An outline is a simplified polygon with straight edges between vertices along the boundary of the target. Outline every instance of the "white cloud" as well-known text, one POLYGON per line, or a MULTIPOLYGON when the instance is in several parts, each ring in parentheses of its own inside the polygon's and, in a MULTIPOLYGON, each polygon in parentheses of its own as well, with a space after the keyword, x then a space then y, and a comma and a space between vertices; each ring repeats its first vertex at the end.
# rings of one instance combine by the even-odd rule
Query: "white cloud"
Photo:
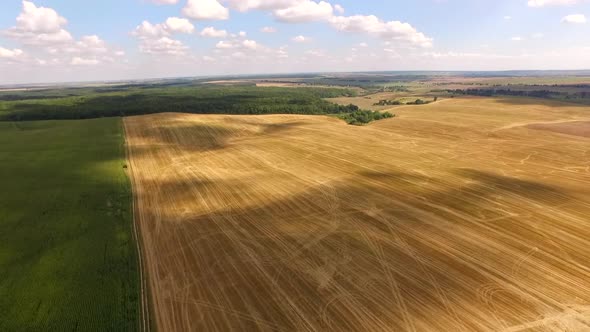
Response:
POLYGON ((172 39, 168 37, 162 37, 157 39, 146 39, 141 41, 140 47, 140 51, 143 53, 155 55, 172 55, 174 56, 185 55, 188 47, 184 45, 181 41, 172 39))
POLYGON ((237 40, 229 41, 221 41, 216 44, 216 48, 222 50, 233 49, 252 50, 256 50, 262 47, 261 46, 261 45, 256 42, 256 41, 247 39, 242 41, 237 40))
POLYGON ((534 39, 540 39, 544 38, 544 34, 542 33, 535 33, 530 36, 534 39))
POLYGON ((511 40, 512 41, 518 42, 523 41, 523 38, 519 36, 514 36, 516 37, 512 37, 511 40))
POLYGON ((186 5, 181 12, 186 16, 192 19, 199 20, 227 20, 229 17, 229 10, 222 5, 216 0, 188 0, 186 5))
POLYGON ((165 25, 166 29, 171 33, 182 33, 189 34, 193 33, 195 29, 193 25, 194 24, 191 24, 189 20, 182 18, 175 17, 171 17, 166 20, 165 25))
POLYGON ((288 53, 286 49, 286 47, 282 47, 275 51, 276 55, 275 56, 282 59, 285 59, 289 57, 288 53))
POLYGON ((73 38, 69 32, 63 29, 55 33, 37 33, 22 31, 17 31, 10 29, 6 32, 6 36, 10 37, 23 43, 27 45, 41 46, 48 45, 63 44, 68 43, 73 41, 73 38))
POLYGON ((153 24, 147 21, 143 21, 140 25, 136 27, 132 34, 135 36, 142 38, 157 37, 164 36, 170 34, 166 30, 163 24, 153 24))
POLYGON ((548 6, 558 6, 573 5, 581 2, 584 0, 529 0, 528 2, 528 6, 531 7, 536 7, 536 8, 548 6))
POLYGON ((259 46, 257 42, 253 40, 244 40, 242 43, 243 46, 248 49, 254 50, 258 48, 258 46, 259 46))
POLYGON ((275 9, 274 15, 277 20, 284 22, 297 23, 329 20, 333 15, 333 9, 332 5, 324 1, 316 2, 308 0, 303 0, 290 7, 276 10, 275 9))
POLYGON ((114 60, 110 54, 115 52, 109 48, 105 41, 96 35, 83 36, 77 42, 65 28, 68 21, 57 13, 54 9, 37 6, 32 1, 22 1, 22 10, 16 19, 16 25, 3 32, 5 36, 9 37, 25 45, 27 51, 26 57, 21 49, 10 50, 2 49, 3 57, 18 58, 30 65, 70 65, 97 64, 114 60), (52 57, 47 60, 47 56, 52 57))
POLYGON ((300 36, 293 37, 292 40, 293 41, 299 43, 303 43, 309 41, 309 38, 302 35, 298 35, 300 36))
POLYGON ((76 43, 76 47, 72 48, 81 53, 106 53, 108 50, 107 46, 104 40, 95 35, 85 36, 81 38, 81 40, 76 43))
POLYGON ((70 63, 71 65, 80 66, 84 66, 97 65, 101 62, 98 59, 90 58, 73 57, 70 63))
POLYGON ((62 27, 67 24, 67 20, 59 15, 56 11, 50 8, 40 7, 36 7, 35 4, 29 1, 22 1, 22 13, 16 18, 17 23, 16 28, 19 30, 40 33, 56 33, 60 31, 62 27))
MULTIPOLYGON (((399 42, 404 42, 413 46, 428 47, 432 47, 432 39, 417 30, 408 23, 393 21, 386 22, 373 15, 338 16, 334 16, 334 11, 342 15, 344 8, 338 4, 333 6, 326 1, 308 0, 226 0, 231 8, 241 11, 258 10, 263 10, 270 11, 277 20, 288 23, 298 23, 318 21, 322 21, 330 23, 333 27, 341 31, 350 32, 367 33, 388 40, 399 42)), ((267 32, 273 32, 273 28, 264 28, 260 31, 267 32)))
POLYGON ((506 15, 508 16, 504 16, 504 20, 511 20, 512 18, 513 17, 506 15))
POLYGON ((260 29, 261 32, 266 33, 276 33, 277 31, 277 29, 273 27, 267 27, 269 26, 265 27, 264 27, 260 29))
POLYGON ((326 55, 325 51, 321 50, 309 50, 305 52, 306 55, 316 57, 325 57, 326 55))
POLYGON ((157 24, 153 24, 147 21, 143 21, 140 25, 136 27, 132 34, 140 38, 153 38, 158 37, 169 36, 174 33, 184 33, 188 34, 193 33, 195 28, 192 23, 186 19, 174 17, 170 17, 163 23, 157 24))
POLYGON ((244 12, 251 10, 274 10, 287 8, 295 5, 303 0, 228 0, 230 7, 239 11, 244 12))
POLYGON ((178 2, 178 0, 149 0, 153 3, 160 5, 168 5, 177 4, 178 2))
POLYGON ((216 44, 216 48, 221 49, 232 49, 237 47, 238 46, 234 43, 229 41, 220 41, 216 44))
POLYGON ((23 55, 24 53, 22 50, 18 49, 8 49, 1 47, 0 48, 0 58, 14 59, 23 55))
POLYGON ((240 59, 246 58, 248 56, 244 53, 239 51, 237 52, 232 53, 232 55, 231 55, 233 58, 240 59))
POLYGON ((365 33, 376 36, 386 40, 404 42, 413 46, 428 47, 432 47, 432 39, 419 32, 409 24, 395 21, 384 22, 374 15, 364 16, 359 14, 354 16, 335 16, 330 21, 333 27, 340 31, 358 33, 365 33))
POLYGON ((204 56, 202 57, 203 61, 209 62, 213 62, 217 61, 216 59, 210 56, 204 56))
POLYGON ((33 3, 29 1, 22 1, 22 11, 16 19, 16 26, 5 31, 5 35, 28 45, 39 45, 71 42, 73 39, 70 33, 63 28, 67 24, 67 20, 58 14, 54 9, 42 7, 38 7, 33 3))
POLYGON ((447 52, 428 52, 421 55, 425 57, 440 58, 472 58, 483 57, 484 55, 480 53, 457 52, 456 52, 451 51, 447 52))
POLYGON ((587 23, 587 19, 586 19, 585 15, 581 14, 575 14, 566 16, 562 19, 562 23, 575 24, 583 24, 587 23))
POLYGON ((215 38, 224 38, 228 36, 228 32, 225 30, 218 30, 213 27, 206 27, 201 31, 200 35, 204 37, 215 38))

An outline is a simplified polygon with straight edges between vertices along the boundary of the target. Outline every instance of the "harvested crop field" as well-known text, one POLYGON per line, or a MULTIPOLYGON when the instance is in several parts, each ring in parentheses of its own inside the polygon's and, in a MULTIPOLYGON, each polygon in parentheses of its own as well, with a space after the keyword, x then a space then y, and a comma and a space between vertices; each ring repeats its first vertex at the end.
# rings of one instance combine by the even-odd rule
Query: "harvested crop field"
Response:
POLYGON ((533 129, 552 131, 553 132, 569 135, 581 136, 586 137, 590 137, 590 121, 574 121, 570 122, 566 122, 549 124, 532 124, 528 126, 533 129))
POLYGON ((590 110, 581 106, 512 99, 456 98, 429 105, 396 108, 397 117, 362 127, 349 126, 332 117, 287 115, 243 116, 164 114, 125 118, 125 125, 136 199, 136 220, 140 228, 155 322, 160 331, 291 331, 295 330, 372 331, 584 331, 590 329, 590 138, 531 129, 522 123, 585 120, 590 110))

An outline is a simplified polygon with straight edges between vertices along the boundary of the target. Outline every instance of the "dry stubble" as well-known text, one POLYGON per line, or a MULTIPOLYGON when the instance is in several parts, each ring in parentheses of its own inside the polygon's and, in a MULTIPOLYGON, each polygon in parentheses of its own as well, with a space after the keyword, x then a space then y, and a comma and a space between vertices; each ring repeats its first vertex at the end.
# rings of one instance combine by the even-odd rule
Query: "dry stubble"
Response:
POLYGON ((538 105, 520 101, 469 98, 450 100, 426 106, 397 108, 398 118, 354 128, 332 118, 300 116, 214 116, 166 114, 127 118, 125 122, 137 204, 136 219, 140 226, 157 326, 161 331, 331 330, 336 331, 584 331, 590 329, 590 139, 528 128, 531 123, 585 119, 589 108, 554 105, 538 105))

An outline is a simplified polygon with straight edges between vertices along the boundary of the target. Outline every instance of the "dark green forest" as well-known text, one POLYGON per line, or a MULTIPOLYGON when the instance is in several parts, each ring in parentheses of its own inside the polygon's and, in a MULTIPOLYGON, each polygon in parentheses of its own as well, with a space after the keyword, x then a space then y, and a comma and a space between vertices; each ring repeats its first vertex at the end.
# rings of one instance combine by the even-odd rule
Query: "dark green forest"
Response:
POLYGON ((395 117, 395 115, 389 112, 385 112, 362 110, 358 110, 353 112, 341 114, 340 113, 339 117, 351 125, 363 125, 367 124, 371 122, 395 117))
POLYGON ((70 89, 31 91, 16 93, 0 93, 0 120, 12 121, 62 119, 83 119, 118 116, 126 116, 167 112, 178 112, 198 114, 338 114, 356 112, 359 108, 353 105, 338 105, 322 99, 345 96, 355 96, 355 91, 341 88, 285 88, 246 86, 229 86, 199 85, 201 86, 152 88, 146 87, 129 87, 86 89, 70 89))

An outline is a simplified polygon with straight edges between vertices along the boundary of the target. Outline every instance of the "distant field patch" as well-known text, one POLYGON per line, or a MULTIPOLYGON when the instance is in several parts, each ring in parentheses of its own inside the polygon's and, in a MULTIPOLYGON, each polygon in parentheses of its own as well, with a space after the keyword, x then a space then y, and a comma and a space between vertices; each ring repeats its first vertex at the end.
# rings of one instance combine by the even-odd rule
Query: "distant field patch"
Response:
POLYGON ((434 97, 430 96, 425 96, 421 94, 416 94, 405 92, 381 92, 372 94, 359 96, 345 97, 347 96, 332 98, 325 98, 329 101, 341 105, 347 105, 352 104, 364 109, 374 111, 379 111, 386 110, 410 103, 414 103, 417 99, 432 102, 434 97), (380 104, 381 101, 396 101, 400 105, 388 105, 380 104))
POLYGON ((132 238, 131 194, 129 181, 124 171, 125 155, 123 131, 120 118, 74 121, 0 122, 0 278, 0 331, 136 331, 138 326, 139 284, 136 260, 135 244, 132 238))

